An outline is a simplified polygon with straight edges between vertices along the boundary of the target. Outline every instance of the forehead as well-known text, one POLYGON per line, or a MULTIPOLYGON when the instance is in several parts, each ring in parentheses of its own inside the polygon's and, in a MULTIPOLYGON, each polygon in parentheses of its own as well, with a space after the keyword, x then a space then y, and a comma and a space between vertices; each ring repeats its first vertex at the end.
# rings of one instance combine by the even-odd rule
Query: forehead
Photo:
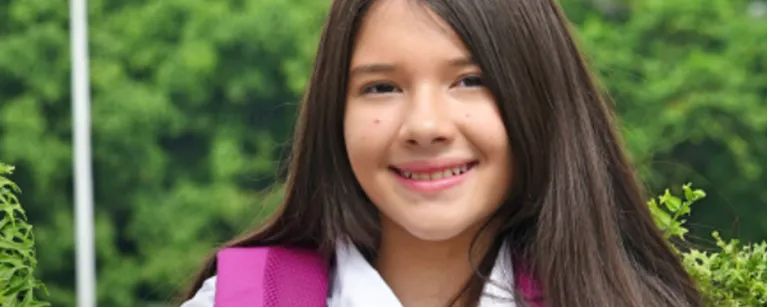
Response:
POLYGON ((391 62, 401 62, 405 59, 417 60, 451 60, 456 58, 471 57, 460 39, 446 22, 418 0, 378 0, 368 10, 362 21, 355 44, 355 49, 352 59, 352 65, 370 62, 386 61, 391 62))

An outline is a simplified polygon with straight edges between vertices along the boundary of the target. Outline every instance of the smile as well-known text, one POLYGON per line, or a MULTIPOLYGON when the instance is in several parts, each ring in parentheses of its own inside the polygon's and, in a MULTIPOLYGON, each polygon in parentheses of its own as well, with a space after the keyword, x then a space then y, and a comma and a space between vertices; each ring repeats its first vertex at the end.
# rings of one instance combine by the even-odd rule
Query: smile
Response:
POLYGON ((405 171, 399 170, 395 168, 395 171, 401 176, 408 179, 419 180, 439 180, 441 179, 460 175, 465 173, 475 165, 471 163, 455 167, 442 170, 438 170, 433 172, 417 172, 405 171))
POLYGON ((477 162, 471 162, 467 163, 438 166, 405 167, 401 168, 393 167, 390 168, 395 175, 399 182, 409 189, 413 190, 420 193, 431 193, 446 190, 460 184, 466 177, 478 164, 477 162))

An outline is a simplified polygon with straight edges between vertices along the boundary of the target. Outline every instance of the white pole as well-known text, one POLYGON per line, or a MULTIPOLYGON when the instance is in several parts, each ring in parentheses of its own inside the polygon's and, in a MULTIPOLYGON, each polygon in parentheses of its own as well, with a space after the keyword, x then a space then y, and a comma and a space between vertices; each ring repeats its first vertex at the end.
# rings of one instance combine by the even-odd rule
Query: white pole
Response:
POLYGON ((90 95, 89 72, 87 4, 86 0, 70 0, 70 21, 72 69, 71 73, 72 85, 74 156, 75 195, 76 251, 76 279, 77 307, 96 307, 96 286, 93 199, 93 193, 90 127, 90 95))

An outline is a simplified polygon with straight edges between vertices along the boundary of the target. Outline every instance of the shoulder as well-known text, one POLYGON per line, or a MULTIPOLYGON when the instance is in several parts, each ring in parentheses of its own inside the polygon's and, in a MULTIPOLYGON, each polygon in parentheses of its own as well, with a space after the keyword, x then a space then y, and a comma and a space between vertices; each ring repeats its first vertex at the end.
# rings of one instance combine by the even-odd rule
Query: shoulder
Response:
POLYGON ((213 276, 204 281, 203 285, 201 287, 192 298, 184 302, 180 307, 212 307, 214 306, 216 287, 216 282, 217 276, 213 276))

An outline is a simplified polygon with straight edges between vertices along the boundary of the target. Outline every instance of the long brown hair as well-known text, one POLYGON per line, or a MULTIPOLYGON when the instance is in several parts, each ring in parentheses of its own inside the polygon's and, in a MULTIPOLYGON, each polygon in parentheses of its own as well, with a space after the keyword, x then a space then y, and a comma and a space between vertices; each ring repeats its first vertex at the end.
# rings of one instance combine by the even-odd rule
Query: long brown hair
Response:
MULTIPOLYGON (((515 179, 512 196, 495 215, 504 223, 501 240, 508 241, 517 255, 540 282, 547 305, 587 307, 600 306, 702 306, 701 298, 695 286, 653 222, 633 170, 622 151, 611 113, 572 37, 567 20, 555 0, 418 0, 446 21, 461 38, 486 76, 485 83, 497 102, 514 155, 515 179)), ((293 143, 283 202, 264 227, 225 246, 287 245, 313 248, 330 256, 337 239, 346 237, 374 256, 379 235, 378 214, 356 181, 345 152, 343 128, 348 72, 355 39, 361 20, 373 0, 334 0, 321 37, 310 82, 301 106, 293 143)), ((205 279, 215 274, 215 258, 211 258, 186 296, 191 297, 205 279)), ((490 252, 484 262, 496 256, 490 252)))

